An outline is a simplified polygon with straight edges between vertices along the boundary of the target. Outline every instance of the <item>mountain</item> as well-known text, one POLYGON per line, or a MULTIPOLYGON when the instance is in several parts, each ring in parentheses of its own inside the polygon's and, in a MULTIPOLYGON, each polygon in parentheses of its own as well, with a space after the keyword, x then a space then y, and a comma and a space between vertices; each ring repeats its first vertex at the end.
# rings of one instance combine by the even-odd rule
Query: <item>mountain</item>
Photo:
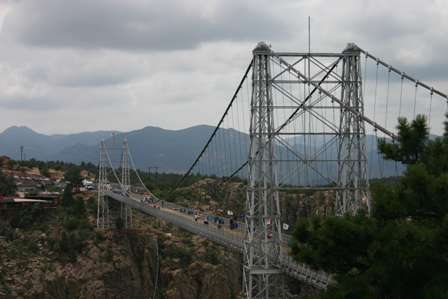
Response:
POLYGON ((142 129, 124 133, 117 134, 114 138, 110 138, 105 141, 106 145, 111 152, 112 160, 117 163, 120 159, 122 142, 126 137, 128 142, 133 159, 139 168, 145 169, 150 166, 158 166, 162 171, 171 172, 182 172, 186 170, 204 145, 214 128, 210 126, 202 125, 180 130, 169 130, 156 127, 146 127, 142 129))
POLYGON ((105 140, 112 157, 113 162, 117 162, 121 153, 122 141, 127 138, 134 160, 139 168, 145 168, 149 166, 160 166, 165 171, 182 171, 188 167, 194 157, 202 147, 215 127, 202 125, 180 130, 168 130, 156 127, 146 127, 142 129, 128 132, 100 131, 61 135, 47 135, 36 132, 26 127, 10 127, 0 134, 0 155, 6 155, 16 159, 20 159, 20 147, 23 146, 26 159, 34 158, 40 160, 59 160, 70 162, 79 163, 83 161, 98 163, 98 144, 100 140, 105 140))
MULTIPOLYGON (((83 161, 98 163, 98 142, 103 139, 109 151, 111 160, 117 167, 120 162, 123 139, 127 139, 133 160, 138 168, 145 169, 151 166, 158 166, 160 171, 169 172, 183 172, 188 168, 204 145, 215 128, 204 124, 180 130, 170 130, 150 126, 137 130, 126 132, 100 131, 61 135, 47 135, 38 133, 27 127, 10 127, 0 134, 0 155, 7 155, 15 159, 20 159, 20 146, 24 145, 24 150, 27 159, 35 158, 41 160, 60 160, 68 162, 79 163, 83 161)), ((249 146, 249 136, 233 129, 224 129, 219 131, 203 158, 199 168, 204 172, 214 169, 218 175, 227 175, 235 170, 246 160, 249 146)), ((367 154, 369 162, 369 176, 373 177, 398 175, 404 170, 403 166, 390 161, 384 161, 376 150, 376 136, 367 136, 367 154)), ((316 152, 328 140, 317 136, 306 142, 303 137, 292 138, 286 139, 299 155, 316 152)), ((279 177, 286 177, 285 182, 293 183, 292 178, 315 176, 307 179, 315 182, 321 182, 315 171, 304 171, 305 164, 297 166, 283 166, 279 163, 279 177), (293 170, 294 167, 301 170, 293 170)), ((327 165, 317 162, 312 166, 335 176, 337 171, 337 162, 327 165)), ((337 160, 337 142, 331 144, 325 154, 314 158, 337 160)), ((290 159, 291 155, 283 146, 276 149, 279 159, 290 159)), ((306 185, 306 180, 301 182, 306 185)))
POLYGON ((22 127, 13 126, 0 133, 0 154, 6 155, 16 159, 20 159, 20 147, 24 146, 24 153, 27 159, 34 158, 40 160, 56 160, 58 159, 66 161, 78 160, 71 157, 72 155, 67 155, 63 152, 72 152, 74 151, 69 149, 81 145, 88 146, 92 146, 98 143, 99 140, 109 138, 113 131, 108 131, 86 132, 73 134, 59 135, 47 135, 38 133, 27 127, 20 126, 22 127))

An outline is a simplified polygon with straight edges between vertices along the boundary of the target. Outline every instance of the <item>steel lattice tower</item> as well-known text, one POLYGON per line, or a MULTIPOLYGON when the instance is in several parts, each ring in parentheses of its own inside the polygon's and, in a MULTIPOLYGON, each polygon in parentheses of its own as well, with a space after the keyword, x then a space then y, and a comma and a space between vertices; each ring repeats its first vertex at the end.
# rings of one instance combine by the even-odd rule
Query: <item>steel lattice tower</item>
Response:
POLYGON ((370 212, 370 203, 369 186, 367 172, 367 158, 365 146, 365 125, 363 119, 361 118, 364 114, 364 109, 362 89, 361 68, 360 50, 353 44, 348 44, 347 48, 342 52, 349 55, 344 56, 343 61, 341 102, 342 100, 339 129, 341 137, 339 141, 338 158, 338 186, 342 189, 337 192, 336 205, 336 215, 355 214, 362 208, 367 207, 368 213, 370 212))
POLYGON ((280 255, 281 232, 279 198, 277 187, 276 177, 273 136, 274 132, 273 103, 271 87, 270 58, 271 49, 264 43, 259 43, 253 51, 253 66, 250 134, 249 173, 249 185, 247 193, 246 210, 246 219, 247 235, 244 245, 244 291, 247 298, 281 298, 283 290, 282 275, 278 268, 280 255))
MULTIPOLYGON (((125 139, 123 142, 123 147, 121 163, 121 186, 122 190, 126 193, 130 192, 131 182, 130 184, 130 179, 129 156, 129 149, 127 140, 125 139)), ((132 209, 128 207, 122 203, 121 206, 121 217, 124 221, 125 228, 132 226, 132 209)))
POLYGON ((107 155, 105 146, 104 141, 101 141, 99 148, 99 171, 97 191, 98 195, 97 208, 97 228, 109 228, 110 223, 109 206, 108 201, 104 195, 107 190, 108 186, 107 170, 107 155))

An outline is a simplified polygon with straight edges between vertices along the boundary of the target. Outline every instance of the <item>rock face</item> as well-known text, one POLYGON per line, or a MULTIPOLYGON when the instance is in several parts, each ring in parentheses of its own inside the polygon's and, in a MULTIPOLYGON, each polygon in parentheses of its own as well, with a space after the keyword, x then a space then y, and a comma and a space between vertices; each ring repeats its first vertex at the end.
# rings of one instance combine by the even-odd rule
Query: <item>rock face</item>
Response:
POLYGON ((240 272, 240 267, 233 259, 227 266, 221 265, 213 265, 201 262, 193 262, 186 270, 179 269, 168 273, 170 280, 166 294, 165 293, 167 299, 190 299, 197 298, 201 299, 212 298, 237 298, 240 291, 240 275, 237 274, 240 272))
POLYGON ((320 191, 312 193, 313 192, 305 193, 307 192, 299 193, 280 193, 282 222, 287 223, 292 227, 297 221, 297 219, 306 217, 317 216, 321 216, 321 217, 334 215, 334 207, 335 193, 331 191, 320 191))
MULTIPOLYGON (((59 253, 51 250, 51 232, 45 233, 39 230, 20 230, 15 240, 0 240, 0 298, 20 297, 25 298, 167 298, 171 299, 208 298, 239 298, 241 286, 241 262, 239 254, 228 252, 223 248, 215 245, 200 237, 188 234, 160 221, 141 215, 135 215, 136 229, 127 231, 112 230, 108 231, 95 231, 96 237, 85 242, 81 252, 76 256, 76 260, 68 261, 59 253)), ((52 230, 57 229, 57 224, 52 224, 52 230)))
MULTIPOLYGON (((156 298, 179 299, 224 299, 241 298, 242 272, 242 255, 219 246, 201 237, 190 234, 160 220, 134 212, 134 225, 132 230, 96 230, 95 219, 96 208, 87 204, 87 213, 81 222, 79 214, 67 213, 62 208, 42 210, 35 214, 36 218, 26 220, 31 225, 24 228, 14 228, 3 219, 0 220, 0 262, 0 298, 156 298)), ((282 213, 293 223, 300 213, 325 213, 331 202, 331 196, 321 196, 320 200, 325 204, 316 205, 314 198, 290 194, 286 203, 289 208, 282 213)), ((305 295, 314 293, 296 281, 292 281, 287 283, 291 293, 305 295)), ((243 189, 242 183, 229 182, 233 187, 228 206, 241 195, 243 189)), ((198 190, 215 187, 219 193, 220 186, 215 186, 214 180, 195 185, 198 190)), ((19 215, 29 215, 20 211, 19 215)))
MULTIPOLYGON (((101 244, 87 243, 83 251, 74 262, 63 262, 51 251, 44 250, 14 257, 2 256, 1 270, 5 281, 0 284, 0 295, 42 298, 148 298, 153 288, 152 273, 154 269, 153 259, 151 254, 153 243, 148 237, 137 236, 138 243, 130 238, 125 238, 119 241, 114 240, 113 234, 109 234, 101 244), (132 246, 133 250, 128 250, 132 246)), ((2 244, 5 248, 9 244, 2 244)))

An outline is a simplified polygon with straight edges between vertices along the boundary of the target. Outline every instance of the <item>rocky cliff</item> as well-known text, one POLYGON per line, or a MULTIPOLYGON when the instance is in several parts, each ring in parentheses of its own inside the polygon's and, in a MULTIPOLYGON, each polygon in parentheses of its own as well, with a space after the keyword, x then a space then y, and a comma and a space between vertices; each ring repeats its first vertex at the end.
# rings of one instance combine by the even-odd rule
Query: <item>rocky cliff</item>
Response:
POLYGON ((13 228, 8 221, 3 220, 0 243, 0 298, 168 298, 172 299, 207 298, 238 298, 241 285, 241 263, 239 254, 225 251, 222 247, 217 246, 200 237, 194 236, 155 219, 136 213, 134 230, 95 230, 94 225, 94 218, 89 216, 88 227, 73 229, 73 224, 67 224, 67 219, 61 209, 40 211, 41 215, 29 227, 13 228))

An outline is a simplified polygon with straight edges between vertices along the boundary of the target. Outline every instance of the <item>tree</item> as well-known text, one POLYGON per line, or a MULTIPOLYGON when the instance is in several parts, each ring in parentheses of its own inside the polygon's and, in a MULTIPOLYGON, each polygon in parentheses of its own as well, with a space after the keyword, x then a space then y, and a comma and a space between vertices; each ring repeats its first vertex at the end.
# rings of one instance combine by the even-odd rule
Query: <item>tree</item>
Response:
POLYGON ((40 169, 41 176, 42 175, 46 177, 50 177, 50 173, 49 170, 48 165, 44 164, 40 169))
POLYGON ((406 163, 408 168, 398 182, 380 183, 372 185, 373 207, 373 217, 361 216, 302 219, 296 226, 293 234, 292 253, 297 260, 336 274, 337 284, 319 297, 324 298, 448 298, 448 134, 448 125, 445 126, 445 136, 430 140, 425 118, 420 116, 410 123, 405 119, 399 119, 399 131, 397 143, 390 143, 384 140, 379 143, 379 149, 385 158, 406 163))
POLYGON ((429 134, 429 130, 426 124, 426 120, 425 116, 419 115, 410 124, 406 118, 399 118, 397 128, 399 132, 398 135, 398 143, 388 143, 386 139, 380 139, 378 145, 380 151, 384 156, 387 159, 403 162, 405 164, 411 164, 418 161, 425 147, 425 143, 427 142, 429 134))
POLYGON ((72 166, 65 172, 64 179, 69 182, 75 187, 79 187, 81 184, 83 179, 80 174, 81 169, 80 168, 76 166, 72 166))
POLYGON ((15 194, 17 188, 13 178, 8 176, 4 175, 2 171, 0 169, 0 195, 11 195, 15 194))
POLYGON ((64 189, 63 198, 63 206, 66 208, 70 208, 74 205, 73 192, 72 194, 73 185, 69 184, 67 184, 64 189))

